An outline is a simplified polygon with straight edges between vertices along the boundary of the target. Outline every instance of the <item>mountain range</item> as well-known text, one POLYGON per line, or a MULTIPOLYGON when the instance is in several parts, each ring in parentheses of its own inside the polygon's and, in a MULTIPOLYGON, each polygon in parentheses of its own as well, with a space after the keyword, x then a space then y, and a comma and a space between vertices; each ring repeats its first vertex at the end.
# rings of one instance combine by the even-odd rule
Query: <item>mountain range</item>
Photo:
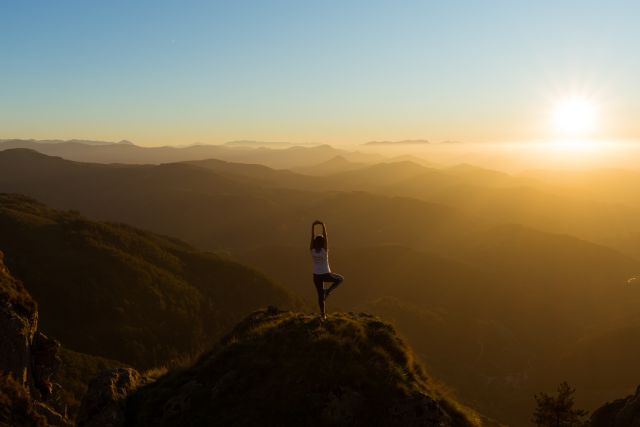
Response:
MULTIPOLYGON (((640 289, 632 281, 640 269, 632 244, 623 245, 618 238, 638 230, 634 207, 556 187, 533 176, 517 176, 466 165, 438 169, 408 160, 368 163, 338 158, 342 169, 325 173, 320 158, 314 171, 274 169, 264 164, 205 159, 163 164, 131 165, 77 162, 20 149, 0 151, 0 191, 23 193, 64 211, 74 210, 92 220, 127 223, 150 231, 149 235, 174 235, 200 250, 214 251, 221 262, 239 262, 279 291, 255 302, 257 307, 272 299, 279 305, 300 304, 313 308, 315 296, 309 278, 308 237, 310 221, 319 217, 328 223, 332 267, 348 278, 330 302, 339 309, 365 311, 392 320, 433 374, 447 383, 465 402, 487 415, 514 426, 524 425, 534 403, 531 396, 539 390, 552 388, 565 378, 579 387, 579 403, 591 409, 607 400, 632 392, 638 383, 633 374, 640 349, 625 344, 640 330, 636 315, 640 289)), ((139 360, 112 354, 101 355, 127 362, 139 360)), ((229 328, 248 304, 219 329, 229 328)), ((16 275, 23 274, 16 263, 16 275)))

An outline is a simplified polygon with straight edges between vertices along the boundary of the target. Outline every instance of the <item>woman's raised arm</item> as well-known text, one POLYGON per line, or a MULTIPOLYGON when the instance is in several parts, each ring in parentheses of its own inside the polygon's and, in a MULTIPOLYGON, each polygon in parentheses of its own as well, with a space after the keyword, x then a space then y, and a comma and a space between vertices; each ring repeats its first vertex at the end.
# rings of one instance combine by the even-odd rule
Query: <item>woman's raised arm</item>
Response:
POLYGON ((328 248, 328 239, 327 235, 326 226, 324 222, 321 222, 322 227, 322 231, 324 239, 324 249, 327 250, 328 248))
MULTIPOLYGON (((310 245, 310 249, 313 249, 314 247, 314 235, 315 225, 318 224, 322 224, 322 222, 318 220, 316 220, 312 223, 311 228, 310 245)), ((323 232, 324 234, 324 231, 323 232)))

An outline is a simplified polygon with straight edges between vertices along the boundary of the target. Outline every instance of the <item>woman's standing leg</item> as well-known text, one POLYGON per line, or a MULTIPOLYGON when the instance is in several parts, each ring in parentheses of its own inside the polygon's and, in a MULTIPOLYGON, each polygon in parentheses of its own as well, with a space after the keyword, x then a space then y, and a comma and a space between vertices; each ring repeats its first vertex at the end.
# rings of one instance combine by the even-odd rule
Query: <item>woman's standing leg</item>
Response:
POLYGON ((323 277, 320 275, 314 275, 313 278, 317 293, 318 297, 318 301, 322 317, 324 318, 326 316, 325 311, 325 294, 323 277))

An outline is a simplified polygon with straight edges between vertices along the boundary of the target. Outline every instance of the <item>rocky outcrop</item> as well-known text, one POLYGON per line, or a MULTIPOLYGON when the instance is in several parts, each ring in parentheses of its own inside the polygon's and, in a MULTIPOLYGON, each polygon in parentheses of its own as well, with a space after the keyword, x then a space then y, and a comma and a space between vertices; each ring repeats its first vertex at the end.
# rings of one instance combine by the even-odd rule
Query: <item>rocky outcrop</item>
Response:
POLYGON ((38 315, 35 303, 28 295, 22 284, 11 276, 3 262, 3 255, 0 251, 0 371, 11 374, 22 386, 28 387, 33 385, 31 373, 31 347, 37 329, 38 315))
POLYGON ((590 427, 640 427, 640 385, 634 394, 622 399, 615 400, 604 405, 592 413, 590 421, 590 427))
POLYGON ((118 368, 105 371, 92 380, 81 405, 77 420, 77 427, 119 427, 125 424, 125 405, 127 396, 134 390, 148 381, 141 376, 139 372, 130 368, 118 368))
POLYGON ((69 424, 59 397, 59 386, 52 382, 52 377, 59 365, 60 360, 58 353, 61 344, 38 331, 38 316, 37 305, 20 282, 11 276, 3 261, 4 256, 0 251, 0 375, 13 378, 6 384, 12 384, 12 389, 20 390, 11 395, 20 397, 20 402, 27 400, 29 411, 40 415, 49 426, 65 426, 69 424))
POLYGON ((410 350, 397 336, 391 326, 370 315, 361 313, 335 314, 323 323, 315 316, 281 311, 273 307, 253 313, 242 322, 209 353, 204 355, 192 366, 151 381, 132 369, 114 369, 103 372, 92 381, 82 403, 77 422, 78 427, 171 426, 198 425, 284 425, 442 427, 469 427, 475 424, 467 416, 476 414, 438 394, 430 385, 430 380, 415 360, 410 350))
MULTIPOLYGON (((469 427, 476 424, 477 414, 440 395, 409 349, 390 325, 373 316, 363 313, 336 313, 323 322, 318 317, 269 308, 255 312, 243 321, 210 352, 204 355, 192 366, 166 375, 140 388, 127 398, 126 423, 120 425, 135 426, 233 425, 398 426, 407 427, 469 427)), ((121 403, 109 414, 120 414, 109 419, 119 419, 124 411, 121 403)), ((102 382, 103 391, 113 389, 112 380, 102 382)))

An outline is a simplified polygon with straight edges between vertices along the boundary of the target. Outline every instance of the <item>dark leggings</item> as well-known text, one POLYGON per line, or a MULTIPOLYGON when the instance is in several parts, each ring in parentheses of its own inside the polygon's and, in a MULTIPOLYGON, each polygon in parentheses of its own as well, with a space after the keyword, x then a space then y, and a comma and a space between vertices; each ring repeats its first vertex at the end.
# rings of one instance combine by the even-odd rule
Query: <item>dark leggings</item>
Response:
POLYGON ((314 284, 316 288, 318 296, 318 301, 321 312, 323 315, 325 312, 325 294, 324 283, 327 282, 331 283, 331 285, 326 292, 331 292, 343 282, 344 277, 336 273, 326 273, 324 274, 314 274, 313 277, 314 284))

